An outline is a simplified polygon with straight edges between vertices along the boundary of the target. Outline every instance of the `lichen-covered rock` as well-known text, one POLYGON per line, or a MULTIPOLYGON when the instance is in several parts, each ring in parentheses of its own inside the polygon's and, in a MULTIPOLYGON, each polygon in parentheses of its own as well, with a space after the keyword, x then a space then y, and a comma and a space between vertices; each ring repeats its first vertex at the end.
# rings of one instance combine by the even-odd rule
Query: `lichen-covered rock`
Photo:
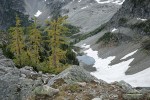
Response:
POLYGON ((0 79, 0 91, 4 91, 2 92, 0 92, 0 100, 25 100, 31 95, 33 89, 38 86, 43 84, 42 83, 40 80, 35 80, 29 79, 22 77, 21 78, 21 74, 19 70, 20 69, 15 68, 0 66, 0 74, 1 72, 0 79))
POLYGON ((144 99, 144 95, 142 94, 124 94, 123 96, 123 100, 144 100, 143 97, 144 99))
POLYGON ((21 68, 21 69, 16 68, 12 60, 5 57, 1 51, 0 52, 0 92, 0 100, 26 100, 33 95, 34 95, 33 92, 34 89, 39 86, 43 86, 44 82, 42 81, 42 77, 50 77, 50 75, 40 74, 36 72, 30 67, 21 68))
POLYGON ((42 86, 39 86, 34 89, 35 96, 36 95, 43 95, 52 96, 58 93, 59 91, 59 89, 55 89, 50 87, 46 85, 42 86))
MULTIPOLYGON (((90 82, 95 80, 99 80, 93 76, 88 72, 86 70, 79 66, 74 65, 70 67, 65 70, 51 79, 49 80, 48 85, 53 85, 56 80, 61 79, 62 79, 67 83, 82 82, 90 82)), ((105 82, 101 80, 100 82, 105 82)))
POLYGON ((120 88, 121 86, 124 91, 125 92, 132 91, 132 86, 124 81, 119 81, 121 82, 116 82, 116 84, 120 86, 120 88))

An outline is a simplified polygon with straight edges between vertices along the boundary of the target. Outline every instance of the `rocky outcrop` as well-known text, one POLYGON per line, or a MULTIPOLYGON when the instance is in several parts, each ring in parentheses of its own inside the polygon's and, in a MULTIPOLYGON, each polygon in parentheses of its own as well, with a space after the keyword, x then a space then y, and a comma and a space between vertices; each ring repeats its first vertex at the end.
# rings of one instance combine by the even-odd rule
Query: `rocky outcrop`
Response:
POLYGON ((11 59, 6 58, 1 51, 0 54, 0 91, 2 91, 4 92, 0 92, 0 100, 26 100, 32 96, 35 95, 33 91, 36 87, 41 86, 42 86, 48 82, 48 79, 52 77, 50 74, 46 74, 38 73, 34 71, 33 71, 32 67, 25 67, 20 69, 16 68, 14 64, 11 59))
POLYGON ((44 74, 41 72, 35 72, 32 67, 27 67, 29 66, 23 67, 25 68, 18 69, 14 66, 10 66, 8 67, 3 64, 4 65, 0 65, 0 91, 4 91, 0 93, 0 100, 55 100, 68 99, 89 100, 97 100, 93 98, 95 98, 113 100, 139 100, 147 100, 143 98, 149 98, 149 90, 143 89, 137 90, 139 89, 133 89, 130 85, 123 81, 110 84, 107 83, 101 80, 99 80, 94 77, 88 72, 86 70, 79 66, 75 66, 75 65, 68 68, 59 74, 57 75, 44 74))
POLYGON ((52 85, 58 80, 63 79, 65 83, 69 83, 67 84, 78 82, 89 82, 94 81, 105 82, 101 80, 101 81, 96 78, 93 76, 88 72, 86 70, 79 66, 74 65, 70 67, 65 70, 56 76, 49 80, 48 85, 52 85))
POLYGON ((126 21, 124 20, 129 21, 131 19, 135 18, 135 19, 139 18, 144 19, 149 19, 150 13, 150 5, 149 7, 150 3, 149 0, 125 0, 125 1, 122 6, 117 13, 113 16, 109 22, 109 27, 119 27, 121 23, 121 20, 124 21, 122 20, 126 21))
POLYGON ((36 95, 44 95, 53 96, 55 94, 59 92, 59 90, 58 89, 54 89, 46 85, 42 86, 40 86, 35 88, 34 91, 36 95))

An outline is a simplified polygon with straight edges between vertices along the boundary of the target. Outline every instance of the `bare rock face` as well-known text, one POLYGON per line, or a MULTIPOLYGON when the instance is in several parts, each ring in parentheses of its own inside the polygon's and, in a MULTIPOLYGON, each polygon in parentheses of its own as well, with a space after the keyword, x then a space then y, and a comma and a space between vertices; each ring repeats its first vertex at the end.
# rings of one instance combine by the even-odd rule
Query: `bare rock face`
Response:
POLYGON ((0 92, 0 100, 26 100, 36 94, 33 91, 36 87, 41 86, 42 86, 46 83, 49 78, 51 78, 51 75, 47 74, 38 73, 34 71, 33 71, 32 67, 25 67, 20 69, 16 68, 12 60, 7 58, 3 55, 2 50, 0 53, 0 92), (44 81, 45 79, 45 83, 44 81))
POLYGON ((113 16, 109 22, 110 26, 109 24, 110 28, 112 26, 118 27, 120 26, 119 23, 119 19, 121 22, 121 19, 125 19, 129 20, 133 18, 136 18, 149 19, 150 13, 150 4, 149 0, 125 0, 125 1, 122 6, 117 13, 113 16))

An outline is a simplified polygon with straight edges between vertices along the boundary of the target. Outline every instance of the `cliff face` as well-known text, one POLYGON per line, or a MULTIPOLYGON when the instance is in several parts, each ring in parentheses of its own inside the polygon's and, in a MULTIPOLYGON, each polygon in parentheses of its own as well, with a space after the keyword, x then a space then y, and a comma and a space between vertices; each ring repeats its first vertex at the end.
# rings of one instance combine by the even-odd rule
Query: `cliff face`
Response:
MULTIPOLYGON (((33 18, 38 11, 41 13, 38 17, 40 23, 43 24, 45 20, 56 16, 60 14, 63 15, 69 15, 68 22, 76 26, 81 27, 81 33, 85 33, 93 30, 103 24, 109 21, 110 19, 117 11, 117 10, 122 6, 114 3, 99 3, 98 1, 94 0, 85 0, 87 1, 81 0, 31 0, 7 0, 2 0, 4 1, 0 1, 1 2, 0 5, 1 10, 0 11, 0 24, 1 29, 5 29, 15 23, 14 18, 15 20, 15 15, 17 14, 21 16, 23 21, 27 21, 27 18, 23 15, 29 15, 29 19, 33 18)), ((113 0, 113 2, 114 2, 118 0, 113 0)))
POLYGON ((23 13, 25 12, 24 3, 22 0, 1 0, 0 3, 0 29, 6 29, 10 26, 15 24, 15 17, 17 14, 20 18, 25 19, 21 22, 25 25, 27 20, 28 20, 27 15, 26 17, 23 13))
POLYGON ((117 13, 113 16, 109 22, 110 25, 108 26, 115 26, 119 27, 119 19, 123 18, 129 20, 135 18, 135 19, 139 18, 144 19, 149 19, 150 15, 150 4, 149 0, 126 0, 123 4, 122 6, 117 13))

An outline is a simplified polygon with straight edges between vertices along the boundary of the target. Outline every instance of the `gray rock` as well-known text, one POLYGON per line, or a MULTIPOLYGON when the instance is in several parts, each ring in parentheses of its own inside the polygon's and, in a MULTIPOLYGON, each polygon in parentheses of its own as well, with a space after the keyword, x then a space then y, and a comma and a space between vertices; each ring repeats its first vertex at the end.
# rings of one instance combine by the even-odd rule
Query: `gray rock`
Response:
POLYGON ((49 85, 43 85, 45 86, 40 86, 35 88, 34 91, 35 95, 45 95, 52 96, 58 93, 59 91, 59 89, 55 89, 48 86, 49 85))
POLYGON ((35 80, 24 78, 22 77, 20 72, 19 69, 15 68, 0 66, 1 71, 0 69, 0 71, 4 73, 0 75, 0 91, 4 91, 2 92, 0 92, 0 100, 27 100, 28 96, 29 98, 31 94, 32 96, 32 90, 37 86, 42 85, 42 82, 39 80, 35 80))
MULTIPOLYGON (((49 86, 54 84, 55 81, 59 79, 62 79, 67 83, 82 82, 88 82, 92 81, 97 80, 97 79, 84 69, 83 68, 79 66, 74 65, 70 67, 65 70, 51 79, 49 80, 48 84, 49 86)), ((105 81, 100 81, 103 82, 105 81)))
POLYGON ((143 97, 144 99, 144 95, 142 94, 124 94, 123 97, 124 100, 144 100, 143 97))
POLYGON ((116 84, 122 87, 122 88, 125 92, 132 91, 133 90, 131 85, 125 82, 125 81, 121 81, 116 84))

